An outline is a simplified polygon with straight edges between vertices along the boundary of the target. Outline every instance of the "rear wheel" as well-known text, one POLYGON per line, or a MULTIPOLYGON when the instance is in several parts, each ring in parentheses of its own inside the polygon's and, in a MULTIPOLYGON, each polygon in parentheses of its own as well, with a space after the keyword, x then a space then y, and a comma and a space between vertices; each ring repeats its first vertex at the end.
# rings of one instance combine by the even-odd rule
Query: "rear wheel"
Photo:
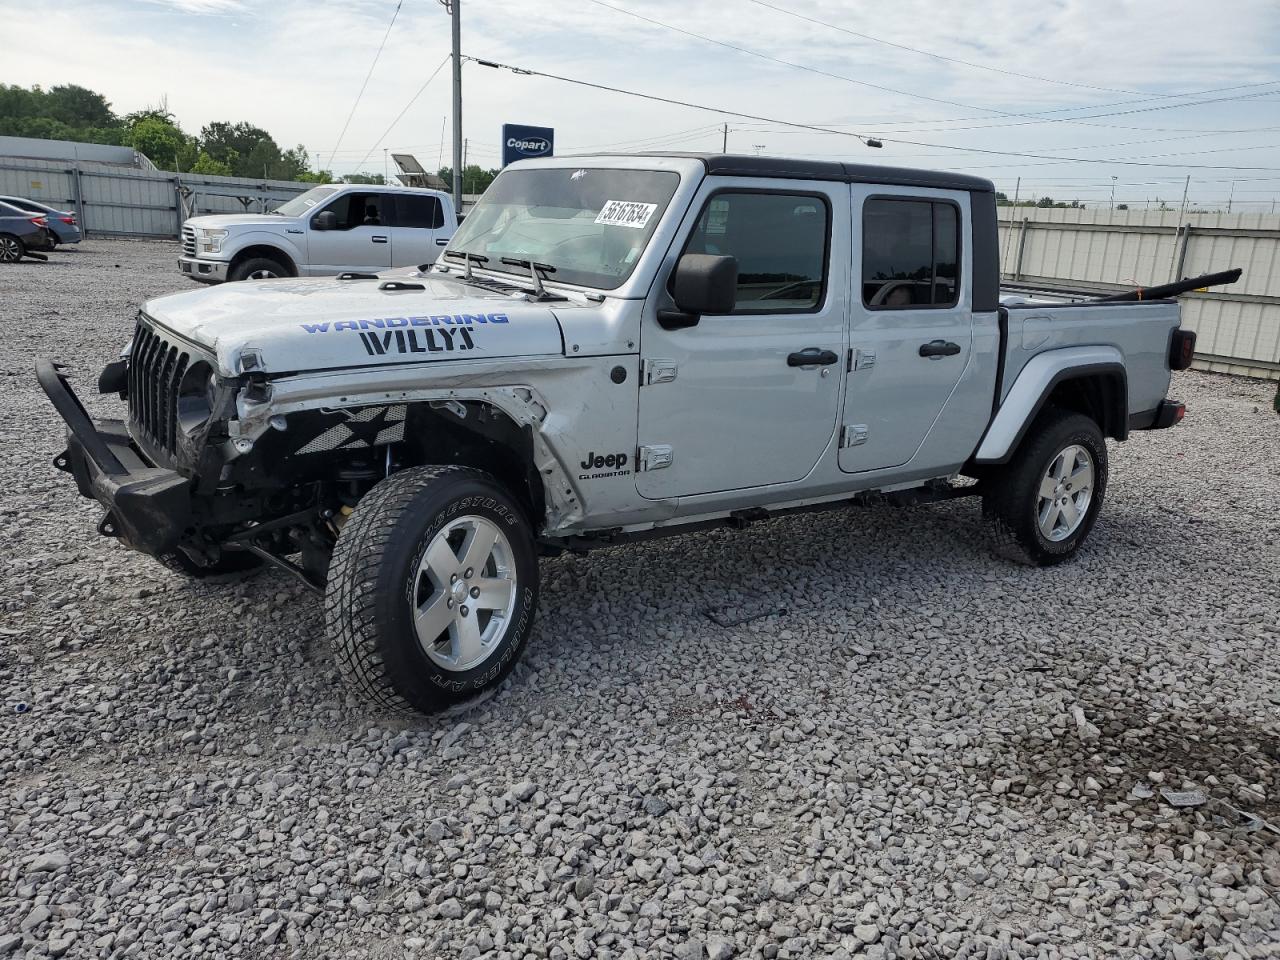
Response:
POLYGON ((1003 541, 1013 546, 1031 563, 1042 566, 1060 563, 1074 555, 1090 533, 1103 501, 1108 477, 1108 462, 1105 441, 1097 423, 1085 415, 1052 408, 1037 418, 1016 454, 1000 475, 994 478, 984 506, 993 517, 1003 541))
POLYGON ((20 238, 9 234, 0 234, 0 262, 7 263, 17 263, 26 253, 25 246, 20 238))
POLYGON ((242 261, 231 268, 228 274, 228 280, 233 281, 269 279, 290 276, 289 271, 277 260, 265 257, 253 257, 242 261))
POLYGON ((378 483, 357 505, 338 538, 331 561, 325 604, 326 624, 341 674, 356 691, 378 705, 430 713, 441 711, 500 683, 514 666, 531 629, 538 595, 538 568, 531 527, 521 507, 494 478, 478 470, 456 466, 410 468, 378 483))

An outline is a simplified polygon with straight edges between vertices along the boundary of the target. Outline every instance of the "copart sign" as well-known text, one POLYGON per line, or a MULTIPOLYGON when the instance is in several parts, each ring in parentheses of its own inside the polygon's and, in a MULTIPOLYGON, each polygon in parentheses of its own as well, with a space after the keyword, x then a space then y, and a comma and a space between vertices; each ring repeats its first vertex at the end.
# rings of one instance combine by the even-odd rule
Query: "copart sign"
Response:
POLYGON ((553 156, 554 132, 553 128, 547 128, 513 124, 504 124, 502 131, 503 166, 518 160, 541 157, 553 156))

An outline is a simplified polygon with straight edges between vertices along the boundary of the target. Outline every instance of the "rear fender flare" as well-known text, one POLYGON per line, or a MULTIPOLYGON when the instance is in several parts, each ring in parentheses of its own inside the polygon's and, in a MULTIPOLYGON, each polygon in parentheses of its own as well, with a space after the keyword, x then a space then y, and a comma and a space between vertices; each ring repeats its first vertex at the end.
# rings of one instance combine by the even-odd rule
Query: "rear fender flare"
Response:
POLYGON ((1073 379, 1101 375, 1119 378, 1119 402, 1124 409, 1118 411, 1120 418, 1118 422, 1127 426, 1127 377, 1123 354, 1111 345, 1064 348, 1045 352, 1033 357, 1022 369, 979 444, 972 461, 979 464, 1005 463, 1017 448, 1026 432, 1057 385, 1073 379))

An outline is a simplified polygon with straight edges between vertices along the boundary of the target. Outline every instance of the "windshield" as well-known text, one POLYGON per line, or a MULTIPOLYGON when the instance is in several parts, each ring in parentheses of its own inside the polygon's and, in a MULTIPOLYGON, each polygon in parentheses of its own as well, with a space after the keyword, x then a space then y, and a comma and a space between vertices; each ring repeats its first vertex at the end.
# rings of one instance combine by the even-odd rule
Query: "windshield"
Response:
POLYGON ((271 212, 284 216, 297 217, 303 216, 328 197, 337 192, 338 187, 330 186, 317 186, 293 198, 271 212))
POLYGON ((503 258, 530 261, 553 268, 548 279, 600 289, 615 289, 627 279, 656 228, 680 181, 677 173, 639 170, 557 168, 504 171, 491 185, 457 231, 449 250, 487 257, 486 269, 527 275, 527 267, 501 264, 503 258))

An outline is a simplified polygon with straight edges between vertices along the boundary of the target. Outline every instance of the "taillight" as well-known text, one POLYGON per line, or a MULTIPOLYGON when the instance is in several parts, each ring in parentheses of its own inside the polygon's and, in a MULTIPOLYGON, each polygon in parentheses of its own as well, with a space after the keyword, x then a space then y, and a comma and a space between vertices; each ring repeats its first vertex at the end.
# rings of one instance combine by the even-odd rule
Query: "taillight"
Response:
POLYGON ((48 227, 48 221, 46 217, 43 216, 31 217, 31 222, 37 226, 42 227, 48 227))
POLYGON ((63 216, 58 219, 63 223, 69 225, 74 226, 76 223, 74 216, 63 216))
POLYGON ((1188 330, 1175 330, 1170 347, 1169 365, 1171 370, 1184 370, 1190 367, 1193 359, 1196 340, 1196 332, 1188 330))

